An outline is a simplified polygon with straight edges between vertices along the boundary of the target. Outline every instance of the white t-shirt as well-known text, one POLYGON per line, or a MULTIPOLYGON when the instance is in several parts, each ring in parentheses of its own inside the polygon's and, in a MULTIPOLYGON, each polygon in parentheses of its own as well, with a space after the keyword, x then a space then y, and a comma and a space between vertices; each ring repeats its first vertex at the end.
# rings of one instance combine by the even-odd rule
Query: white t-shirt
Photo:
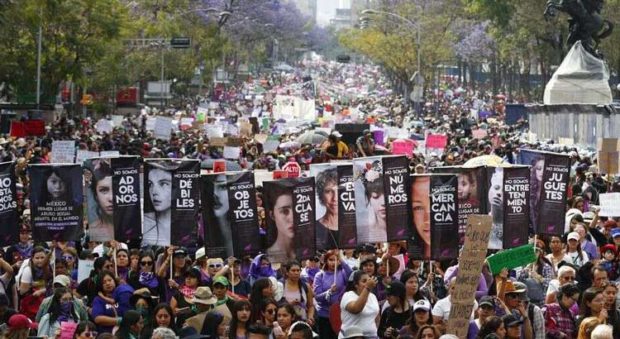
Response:
MULTIPOLYGON (((444 298, 439 300, 435 305, 432 310, 431 314, 434 316, 439 317, 445 321, 449 318, 451 308, 451 304, 450 295, 444 298)), ((472 314, 469 320, 473 320, 475 311, 479 307, 477 302, 474 298, 474 305, 472 309, 472 314)))
POLYGON ((546 292, 546 296, 557 293, 558 292, 560 287, 560 283, 558 279, 553 279, 549 281, 548 287, 546 292))
MULTIPOLYGON (((356 326, 361 329, 366 337, 376 337, 378 331, 375 320, 380 310, 379 304, 377 298, 373 293, 369 293, 366 303, 361 313, 353 314, 346 310, 346 305, 360 297, 353 291, 349 291, 344 294, 341 300, 340 306, 341 308, 341 318, 342 324, 341 329, 344 330, 352 326, 356 326)), ((343 338, 343 333, 342 330, 339 334, 339 338, 343 338)))
POLYGON ((573 252, 567 253, 567 255, 570 259, 570 263, 578 267, 580 267, 584 264, 589 261, 589 257, 585 251, 581 251, 582 256, 582 260, 579 259, 578 252, 577 251, 573 252))

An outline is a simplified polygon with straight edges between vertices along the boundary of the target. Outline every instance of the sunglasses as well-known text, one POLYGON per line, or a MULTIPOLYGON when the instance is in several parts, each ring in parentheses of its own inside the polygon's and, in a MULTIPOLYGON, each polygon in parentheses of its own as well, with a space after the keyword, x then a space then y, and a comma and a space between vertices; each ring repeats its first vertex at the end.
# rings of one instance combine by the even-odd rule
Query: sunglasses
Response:
POLYGON ((89 332, 84 332, 82 335, 86 337, 95 337, 99 334, 97 332, 91 331, 87 331, 89 332))
POLYGON ((210 268, 220 268, 224 266, 221 264, 211 264, 207 266, 210 268))
POLYGON ((141 266, 149 266, 153 265, 153 261, 142 261, 140 262, 141 266))
POLYGON ((268 314, 272 315, 273 314, 276 312, 276 309, 267 309, 265 312, 268 314))
POLYGON ((72 256, 62 256, 62 259, 65 260, 72 260, 75 258, 72 256))

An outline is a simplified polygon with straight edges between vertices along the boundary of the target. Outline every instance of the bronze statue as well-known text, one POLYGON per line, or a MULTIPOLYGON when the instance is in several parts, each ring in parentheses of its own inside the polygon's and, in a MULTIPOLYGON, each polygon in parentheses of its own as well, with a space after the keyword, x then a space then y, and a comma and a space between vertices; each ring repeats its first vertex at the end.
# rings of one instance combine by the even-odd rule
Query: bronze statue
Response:
POLYGON ((602 55, 598 50, 598 46, 601 40, 609 36, 613 30, 613 24, 609 21, 602 18, 601 11, 605 0, 560 0, 558 3, 553 0, 548 0, 544 14, 545 18, 548 19, 557 15, 557 10, 567 13, 571 17, 569 20, 569 34, 567 40, 568 45, 571 46, 577 41, 581 41, 582 45, 588 52, 597 57, 602 59, 602 55))

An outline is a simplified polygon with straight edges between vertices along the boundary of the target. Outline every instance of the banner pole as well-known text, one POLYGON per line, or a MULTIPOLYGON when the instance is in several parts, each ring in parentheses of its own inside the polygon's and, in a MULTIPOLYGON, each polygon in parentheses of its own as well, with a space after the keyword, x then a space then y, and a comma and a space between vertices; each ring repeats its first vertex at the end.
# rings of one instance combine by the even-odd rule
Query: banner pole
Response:
POLYGON ((174 250, 172 256, 171 254, 169 259, 170 273, 170 280, 174 280, 173 271, 173 266, 174 250))
MULTIPOLYGON (((429 275, 433 273, 433 261, 431 260, 429 260, 429 275)), ((429 290, 432 295, 433 292, 433 282, 431 281, 429 286, 429 290)))
POLYGON ((51 253, 52 263, 53 279, 55 279, 56 275, 56 267, 55 269, 56 263, 55 265, 56 257, 56 249, 55 245, 52 249, 52 255, 51 253))
POLYGON ((113 257, 115 270, 115 274, 118 278, 118 274, 117 257, 117 249, 116 246, 113 250, 113 257))
POLYGON ((231 290, 233 294, 235 293, 234 278, 234 266, 235 264, 233 260, 233 263, 231 267, 230 266, 230 271, 231 283, 230 281, 231 286, 231 290))

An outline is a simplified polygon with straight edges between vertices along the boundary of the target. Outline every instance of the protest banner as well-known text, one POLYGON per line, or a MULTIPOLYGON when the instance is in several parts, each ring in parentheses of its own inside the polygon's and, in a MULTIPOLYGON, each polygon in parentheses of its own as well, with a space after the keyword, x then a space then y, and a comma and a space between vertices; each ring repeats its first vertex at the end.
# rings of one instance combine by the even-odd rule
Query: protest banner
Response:
MULTIPOLYGON (((456 175, 439 174, 435 174, 430 177, 430 231, 431 259, 438 260, 454 259, 458 257, 459 244, 458 231, 458 207, 457 198, 458 184, 456 175)), ((418 220, 414 218, 414 222, 417 228, 418 220)), ((415 211, 417 206, 411 207, 415 211)))
POLYGON ((195 243, 197 239, 196 230, 196 216, 199 206, 199 190, 200 164, 199 160, 175 159, 144 159, 144 202, 143 243, 151 245, 166 246, 173 244, 179 246, 187 246, 195 243))
POLYGON ((355 202, 357 233, 358 243, 366 243, 387 242, 386 208, 384 184, 383 175, 384 175, 382 157, 377 156, 375 157, 369 157, 353 159, 353 167, 355 194, 355 202))
POLYGON ((490 235, 489 249, 499 250, 503 248, 504 216, 504 167, 486 167, 487 176, 486 174, 487 182, 485 187, 488 191, 486 196, 488 212, 493 218, 493 222, 490 235))
POLYGON ((229 215, 229 195, 227 187, 227 177, 225 173, 216 174, 202 175, 201 180, 202 185, 201 198, 203 209, 204 236, 206 253, 207 257, 212 257, 227 258, 233 255, 232 229, 230 224, 229 215))
POLYGON ((162 140, 170 140, 171 135, 173 127, 172 119, 168 117, 157 116, 155 120, 154 127, 153 126, 154 138, 162 140))
POLYGON ((507 249, 501 251, 488 257, 487 261, 492 274, 495 275, 499 274, 503 268, 509 269, 526 266, 528 264, 534 262, 537 258, 536 253, 534 248, 534 244, 527 244, 515 248, 507 249))
POLYGON ((316 208, 316 246, 317 250, 327 250, 339 248, 339 193, 338 166, 335 164, 326 163, 322 164, 310 164, 310 176, 315 178, 316 186, 315 204, 316 208))
POLYGON ((54 140, 52 143, 51 159, 51 163, 57 164, 61 164, 74 163, 75 155, 76 152, 75 147, 75 140, 54 140))
POLYGON ((33 240, 40 241, 62 240, 66 241, 78 240, 81 234, 83 217, 82 207, 83 203, 82 176, 82 168, 78 165, 37 165, 29 165, 30 192, 33 233, 33 240))
POLYGON ((0 225, 5 226, 0 228, 0 246, 10 246, 19 242, 19 227, 11 227, 19 224, 19 216, 17 208, 17 195, 15 171, 15 162, 4 162, 0 164, 0 225))
POLYGON ((231 222, 233 250, 234 257, 241 258, 248 255, 255 256, 261 249, 261 243, 260 230, 258 226, 258 219, 256 195, 256 191, 254 181, 254 174, 249 171, 227 175, 227 183, 229 206, 230 206, 228 216, 231 222))
POLYGON ((98 120, 96 124, 95 123, 95 128, 98 133, 110 133, 114 130, 114 126, 112 121, 105 118, 101 118, 103 119, 98 120))
POLYGON ((523 245, 528 242, 528 229, 530 210, 529 198, 530 196, 530 171, 528 167, 522 166, 520 167, 503 168, 504 179, 503 186, 503 209, 504 213, 503 218, 503 249, 511 248, 523 245))
POLYGON ((455 288, 450 294, 451 304, 450 315, 447 322, 447 329, 446 333, 453 334, 460 338, 466 338, 474 303, 475 295, 480 279, 482 268, 486 255, 492 221, 490 216, 486 215, 477 215, 473 214, 468 216, 468 223, 466 231, 463 250, 459 258, 459 270, 456 277, 455 288))
POLYGON ((599 216, 612 217, 620 217, 620 193, 616 192, 614 193, 607 193, 599 194, 599 199, 601 210, 600 208, 599 216))
POLYGON ((457 175, 458 185, 458 204, 459 226, 459 244, 463 246, 467 222, 467 216, 473 214, 484 214, 488 213, 486 206, 487 199, 486 198, 487 193, 486 176, 487 172, 484 166, 469 168, 462 167, 439 167, 431 168, 432 173, 453 173, 457 175))
POLYGON ((314 188, 314 178, 288 178, 275 181, 268 181, 263 183, 265 200, 267 223, 267 245, 266 254, 270 257, 272 262, 284 263, 296 258, 301 260, 312 257, 315 252, 315 214, 314 201, 315 197, 314 188))
POLYGON ((386 227, 387 241, 391 242, 395 241, 406 240, 410 236, 409 232, 410 224, 410 203, 408 191, 409 187, 409 160, 404 156, 388 156, 382 158, 383 164, 383 180, 385 200, 386 227))
POLYGON ((142 221, 140 199, 140 167, 141 159, 137 157, 124 157, 111 158, 94 158, 84 161, 84 170, 89 172, 86 182, 87 217, 89 226, 89 237, 95 241, 108 241, 112 239, 124 242, 138 238, 141 234, 141 227, 142 221))
POLYGON ((338 226, 339 232, 338 243, 340 248, 348 249, 349 248, 355 248, 357 244, 357 229, 356 218, 355 193, 353 167, 350 163, 345 165, 338 165, 338 226))
POLYGON ((431 260, 431 224, 430 195, 430 184, 431 180, 429 175, 412 175, 409 180, 410 184, 411 216, 411 236, 408 240, 408 251, 411 258, 423 260, 431 260))

